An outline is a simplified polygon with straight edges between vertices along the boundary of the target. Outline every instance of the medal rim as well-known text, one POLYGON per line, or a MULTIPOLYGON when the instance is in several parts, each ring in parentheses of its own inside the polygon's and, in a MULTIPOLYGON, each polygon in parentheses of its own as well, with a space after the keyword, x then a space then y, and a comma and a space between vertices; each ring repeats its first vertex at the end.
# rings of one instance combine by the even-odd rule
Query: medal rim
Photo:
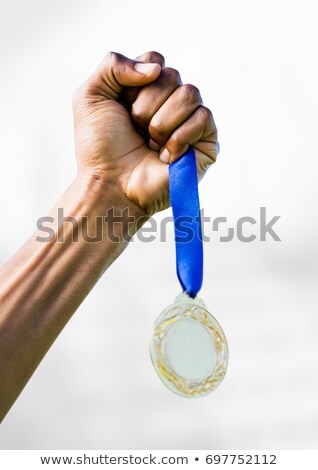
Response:
POLYGON ((152 363, 157 374, 166 387, 177 395, 188 398, 199 398, 208 395, 217 388, 224 379, 228 366, 229 357, 228 344, 223 329, 215 317, 209 312, 202 299, 197 297, 193 298, 189 297, 184 291, 176 297, 175 301, 163 310, 154 322, 151 334, 149 348, 152 363), (166 322, 169 321, 169 311, 171 311, 171 319, 174 317, 172 309, 184 306, 183 310, 175 315, 184 318, 189 318, 197 322, 206 329, 213 338, 217 356, 216 359, 216 364, 211 374, 201 381, 186 379, 181 376, 174 371, 167 362, 164 357, 164 353, 160 348, 169 328, 163 329, 162 333, 166 333, 156 342, 156 335, 160 334, 157 330, 166 322), (197 307, 205 312, 208 321, 213 320, 210 326, 199 318, 193 316, 193 307, 197 307), (186 309, 187 303, 191 309, 186 309))

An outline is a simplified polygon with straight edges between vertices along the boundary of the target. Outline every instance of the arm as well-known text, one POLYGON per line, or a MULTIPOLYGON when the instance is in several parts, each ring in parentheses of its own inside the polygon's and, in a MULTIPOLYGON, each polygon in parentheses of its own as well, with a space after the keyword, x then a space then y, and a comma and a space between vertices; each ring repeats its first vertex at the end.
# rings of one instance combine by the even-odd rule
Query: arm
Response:
MULTIPOLYGON (((101 275, 126 246, 128 237, 128 228, 131 234, 137 225, 131 223, 113 224, 114 232, 111 236, 112 241, 106 236, 109 225, 104 221, 100 224, 95 224, 96 218, 106 214, 107 209, 114 207, 119 208, 123 202, 117 197, 103 191, 104 182, 93 176, 79 175, 66 191, 50 214, 55 220, 53 227, 56 234, 52 240, 44 242, 35 241, 38 236, 43 237, 44 233, 38 231, 3 268, 0 275, 0 284, 1 288, 0 301, 1 308, 0 323, 0 418, 4 416, 55 339, 101 275), (66 221, 58 227, 57 209, 63 209, 64 217, 73 217, 77 222, 66 221), (96 237, 100 242, 86 242, 87 234, 96 237), (58 236, 63 237, 64 242, 58 242, 58 236)), ((130 210, 130 216, 138 218, 143 212, 137 207, 130 210)))
POLYGON ((4 417, 44 356, 69 319, 105 270, 125 248, 129 239, 147 217, 168 206, 168 163, 180 157, 190 143, 195 148, 200 175, 215 160, 218 146, 215 127, 211 113, 202 106, 198 90, 191 86, 181 86, 180 77, 173 69, 166 69, 161 54, 149 53, 133 61, 114 53, 107 55, 104 61, 88 81, 79 88, 74 97, 75 138, 78 166, 77 176, 50 213, 54 235, 43 241, 43 234, 38 230, 0 271, 0 421, 4 417), (112 224, 108 210, 113 210, 122 222, 112 224), (58 215, 63 210, 64 222, 58 215))

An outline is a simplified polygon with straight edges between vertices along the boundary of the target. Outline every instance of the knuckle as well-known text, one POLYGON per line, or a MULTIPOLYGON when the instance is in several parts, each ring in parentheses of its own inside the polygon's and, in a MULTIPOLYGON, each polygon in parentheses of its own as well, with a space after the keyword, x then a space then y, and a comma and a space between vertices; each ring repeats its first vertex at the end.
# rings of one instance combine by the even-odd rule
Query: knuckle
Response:
POLYGON ((191 101, 196 101, 200 102, 201 101, 201 97, 199 89, 195 86, 191 84, 185 84, 180 87, 183 94, 184 99, 191 101))
POLYGON ((118 54, 117 53, 113 51, 110 51, 106 54, 105 59, 110 62, 118 60, 117 59, 118 54))
POLYGON ((156 51, 149 51, 147 54, 147 59, 152 63, 164 64, 165 60, 164 56, 158 52, 156 51))
POLYGON ((166 79, 171 82, 176 83, 181 83, 181 79, 180 74, 176 69, 168 67, 166 67, 165 69, 164 67, 163 73, 166 79))
POLYGON ((131 114, 133 119, 137 124, 142 126, 147 124, 145 123, 147 123, 149 119, 146 109, 139 105, 138 102, 134 102, 132 105, 131 110, 131 114))
POLYGON ((116 53, 118 52, 111 51, 107 53, 104 60, 105 64, 110 64, 108 65, 114 66, 119 63, 120 58, 120 54, 116 53))
POLYGON ((178 152, 180 148, 184 146, 184 143, 179 133, 175 132, 169 139, 169 147, 172 152, 176 153, 178 152))
POLYGON ((149 132, 157 142, 161 142, 165 137, 166 133, 163 121, 162 120, 155 117, 151 120, 151 121, 149 125, 149 132))
MULTIPOLYGON (((201 106, 199 109, 199 111, 201 115, 204 122, 213 122, 214 125, 213 117, 212 113, 210 109, 204 106, 201 106)), ((214 126, 215 128, 215 125, 214 126)))

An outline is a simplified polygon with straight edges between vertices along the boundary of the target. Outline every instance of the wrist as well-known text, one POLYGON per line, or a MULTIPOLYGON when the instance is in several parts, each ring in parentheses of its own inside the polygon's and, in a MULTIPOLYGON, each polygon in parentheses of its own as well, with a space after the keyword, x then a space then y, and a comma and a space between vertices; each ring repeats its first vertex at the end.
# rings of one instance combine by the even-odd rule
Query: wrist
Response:
POLYGON ((102 218, 105 225, 107 238, 112 242, 112 232, 116 231, 115 238, 122 238, 125 240, 134 235, 147 219, 145 211, 137 204, 127 198, 123 192, 112 178, 93 170, 80 170, 77 175, 72 185, 76 199, 86 206, 86 212, 98 218, 102 218))

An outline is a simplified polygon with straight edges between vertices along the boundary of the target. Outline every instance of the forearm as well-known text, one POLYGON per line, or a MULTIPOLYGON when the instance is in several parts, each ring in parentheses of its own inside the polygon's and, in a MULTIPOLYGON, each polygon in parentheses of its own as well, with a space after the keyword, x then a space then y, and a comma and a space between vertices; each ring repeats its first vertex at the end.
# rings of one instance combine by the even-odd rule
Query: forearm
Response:
MULTIPOLYGON (((118 223, 113 224, 103 218, 109 209, 116 207, 117 211, 125 209, 125 200, 105 187, 106 183, 92 176, 82 175, 76 178, 53 209, 50 215, 55 221, 51 223, 55 234, 49 241, 38 241, 46 235, 37 231, 0 272, 0 420, 3 418, 27 382, 41 360, 69 319, 105 270, 127 245, 128 235, 136 230, 137 225, 123 216, 118 223), (58 225, 58 209, 63 210, 64 217, 74 217, 73 222, 68 221, 58 225)), ((138 207, 129 205, 129 215, 138 219, 144 215, 138 207)))

